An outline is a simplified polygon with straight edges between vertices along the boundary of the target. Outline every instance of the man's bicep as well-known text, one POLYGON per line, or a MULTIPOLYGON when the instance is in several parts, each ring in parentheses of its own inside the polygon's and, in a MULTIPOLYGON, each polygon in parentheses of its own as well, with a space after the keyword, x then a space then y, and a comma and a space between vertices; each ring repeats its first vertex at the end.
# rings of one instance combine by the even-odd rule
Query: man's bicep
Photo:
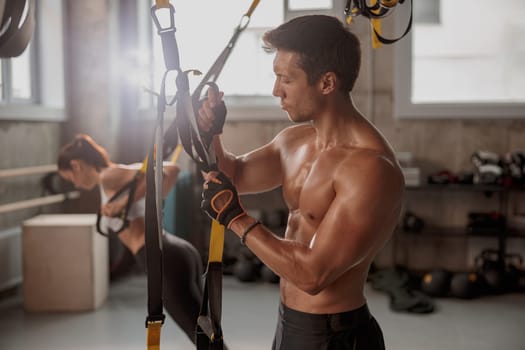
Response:
POLYGON ((318 232, 312 251, 318 261, 325 260, 324 267, 329 275, 326 279, 333 280, 346 271, 366 259, 377 247, 384 237, 392 222, 396 220, 398 210, 397 205, 398 200, 393 195, 387 196, 385 192, 394 190, 388 188, 394 185, 385 182, 372 186, 369 181, 357 181, 347 183, 347 188, 340 189, 325 216, 319 227, 318 232))
POLYGON ((282 171, 280 156, 278 149, 273 142, 272 142, 237 158, 236 172, 233 180, 235 185, 240 193, 252 193, 263 192, 272 189, 281 185, 282 171))
POLYGON ((369 253, 374 244, 374 239, 375 223, 369 219, 371 213, 367 213, 368 217, 362 217, 355 205, 358 203, 350 203, 342 199, 336 198, 329 209, 317 231, 315 240, 312 249, 314 261, 318 261, 320 265, 325 271, 327 280, 333 280, 350 268, 361 262, 369 253))

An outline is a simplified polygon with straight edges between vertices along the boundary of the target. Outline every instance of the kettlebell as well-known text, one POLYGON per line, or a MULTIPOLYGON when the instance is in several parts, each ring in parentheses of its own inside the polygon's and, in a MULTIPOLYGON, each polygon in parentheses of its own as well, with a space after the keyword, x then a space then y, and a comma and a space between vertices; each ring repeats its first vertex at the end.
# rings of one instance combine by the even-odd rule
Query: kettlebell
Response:
POLYGON ((498 251, 487 249, 475 258, 475 265, 477 266, 479 277, 480 275, 483 288, 489 294, 499 294, 505 291, 505 271, 504 267, 498 260, 498 251))

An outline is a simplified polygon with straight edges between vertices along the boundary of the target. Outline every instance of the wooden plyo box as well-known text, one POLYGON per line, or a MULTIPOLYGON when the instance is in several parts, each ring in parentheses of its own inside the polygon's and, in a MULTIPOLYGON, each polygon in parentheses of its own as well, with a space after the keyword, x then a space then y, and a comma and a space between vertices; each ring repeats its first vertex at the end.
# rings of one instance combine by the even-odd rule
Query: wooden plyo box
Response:
POLYGON ((23 285, 24 307, 27 311, 85 311, 97 309, 107 298, 109 285, 108 258, 108 239, 96 233, 96 214, 53 214, 51 215, 39 215, 24 222, 22 233, 23 265, 23 285))

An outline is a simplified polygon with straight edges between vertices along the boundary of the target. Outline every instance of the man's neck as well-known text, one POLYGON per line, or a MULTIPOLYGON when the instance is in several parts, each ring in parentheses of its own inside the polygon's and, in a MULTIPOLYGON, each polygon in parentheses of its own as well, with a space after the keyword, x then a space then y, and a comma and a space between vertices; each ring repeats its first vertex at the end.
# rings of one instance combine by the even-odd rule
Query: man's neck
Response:
POLYGON ((355 106, 351 97, 347 97, 340 95, 327 102, 327 104, 312 123, 317 132, 316 145, 319 150, 324 150, 339 146, 350 146, 355 143, 352 125, 361 120, 362 116, 355 106))

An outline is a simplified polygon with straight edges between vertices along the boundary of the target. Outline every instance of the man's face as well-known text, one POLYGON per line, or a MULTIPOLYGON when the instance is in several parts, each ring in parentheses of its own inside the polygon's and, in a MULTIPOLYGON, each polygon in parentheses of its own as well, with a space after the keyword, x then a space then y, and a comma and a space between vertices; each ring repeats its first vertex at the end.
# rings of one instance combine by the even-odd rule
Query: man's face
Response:
POLYGON ((306 72, 298 66, 299 58, 299 54, 289 51, 277 50, 274 60, 274 72, 276 76, 273 91, 273 95, 280 98, 281 108, 286 111, 292 121, 297 122, 302 122, 312 120, 315 116, 321 102, 321 94, 316 84, 310 85, 308 83, 306 72))

